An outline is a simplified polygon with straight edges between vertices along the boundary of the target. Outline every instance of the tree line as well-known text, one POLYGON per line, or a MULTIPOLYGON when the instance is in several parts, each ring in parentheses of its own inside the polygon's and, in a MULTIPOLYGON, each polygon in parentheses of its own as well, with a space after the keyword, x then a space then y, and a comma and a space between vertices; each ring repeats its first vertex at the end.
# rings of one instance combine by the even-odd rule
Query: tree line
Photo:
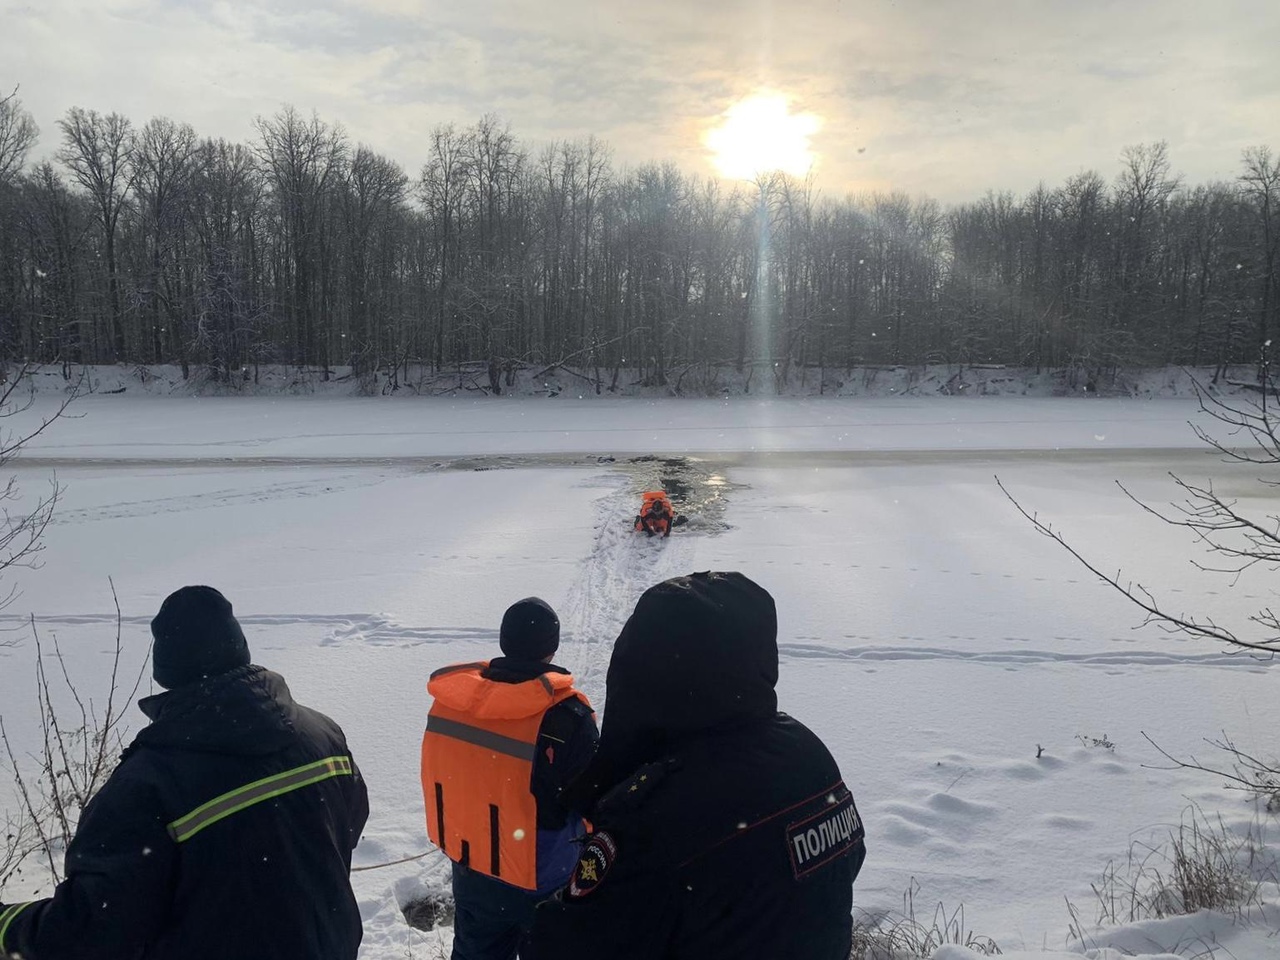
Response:
POLYGON ((520 365, 569 366, 609 389, 624 376, 656 384, 698 368, 762 369, 783 380, 798 370, 889 364, 1002 364, 1100 371, 1125 365, 1254 363, 1280 321, 1280 161, 1268 146, 1247 149, 1235 180, 1188 186, 1174 172, 1164 142, 1127 147, 1111 180, 1092 170, 1021 196, 1002 191, 950 207, 897 192, 826 198, 808 181, 773 173, 736 186, 683 173, 670 163, 620 168, 597 138, 528 149, 493 115, 465 129, 445 124, 429 133, 423 166, 413 174, 319 118, 289 108, 257 121, 251 143, 201 137, 187 124, 159 117, 138 128, 126 117, 72 107, 58 123, 61 142, 53 158, 28 162, 39 130, 15 93, 0 101, 0 359, 50 363, 172 363, 230 380, 261 364, 284 364, 396 379, 414 369, 480 364, 498 393, 520 365))

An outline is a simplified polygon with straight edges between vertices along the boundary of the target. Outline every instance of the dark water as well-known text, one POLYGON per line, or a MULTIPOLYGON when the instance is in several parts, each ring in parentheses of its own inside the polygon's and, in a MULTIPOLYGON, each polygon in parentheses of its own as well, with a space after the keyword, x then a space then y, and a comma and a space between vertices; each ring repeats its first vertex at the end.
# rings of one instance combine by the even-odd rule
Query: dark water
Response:
POLYGON ((442 892, 437 894, 429 894, 423 897, 409 901, 401 906, 402 912, 408 925, 418 930, 429 931, 438 926, 452 926, 455 913, 455 906, 452 898, 449 894, 442 892))
POLYGON ((624 459, 615 467, 630 478, 635 498, 635 511, 639 511, 642 491, 662 489, 668 494, 677 515, 687 517, 687 523, 674 534, 687 533, 717 534, 731 528, 726 518, 727 510, 733 491, 743 487, 728 480, 720 466, 712 461, 689 457, 661 458, 652 455, 624 459))

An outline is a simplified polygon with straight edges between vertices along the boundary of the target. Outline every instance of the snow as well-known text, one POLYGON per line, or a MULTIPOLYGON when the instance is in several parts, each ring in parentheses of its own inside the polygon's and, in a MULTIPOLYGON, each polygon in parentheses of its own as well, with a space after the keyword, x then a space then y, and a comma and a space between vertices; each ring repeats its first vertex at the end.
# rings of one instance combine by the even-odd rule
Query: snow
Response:
MULTIPOLYGON (((373 813, 355 864, 370 867, 428 850, 416 768, 429 672, 443 664, 493 655, 501 611, 516 598, 540 594, 559 610, 565 630, 560 657, 600 707, 611 642, 644 587, 693 569, 740 569, 769 589, 779 603, 782 707, 815 729, 834 751, 867 824, 869 857, 854 894, 862 911, 901 911, 904 890, 918 882, 917 904, 964 905, 967 925, 1009 950, 1067 949, 1068 898, 1092 921, 1092 883, 1135 842, 1162 838, 1192 803, 1241 831, 1258 815, 1211 777, 1169 770, 1143 732, 1175 755, 1204 754, 1202 739, 1226 732, 1265 753, 1280 722, 1276 665, 1142 627, 1137 611, 1031 528, 995 485, 994 477, 1106 569, 1122 568, 1174 606, 1238 621, 1274 597, 1260 570, 1232 582, 1193 570, 1196 545, 1137 508, 1112 481, 1158 504, 1176 496, 1166 471, 1205 479, 1267 512, 1252 472, 1208 458, 1186 423, 1198 413, 1189 400, 939 398, 742 400, 223 398, 87 396, 24 453, 14 469, 29 496, 53 470, 65 488, 39 570, 18 573, 22 593, 0 625, 20 628, 28 612, 59 641, 87 686, 98 687, 115 628, 108 576, 119 593, 130 662, 146 654, 147 623, 166 594, 184 583, 211 582, 233 600, 258 662, 284 673, 297 698, 340 721, 370 785, 373 813), (662 542, 634 537, 626 527, 641 488, 657 480, 659 464, 626 462, 639 454, 693 455, 728 480, 724 533, 691 527, 662 542)), ((447 884, 446 863, 436 857, 355 874, 368 960, 434 954, 437 936, 409 930, 398 904, 447 884)), ((1145 954, 1187 950, 1189 928, 1245 957, 1274 953, 1274 942, 1215 917, 1131 924, 1086 946, 1145 954)), ((0 709, 12 736, 33 737, 32 645, 0 650, 0 709)), ((960 960, 968 952, 947 946, 939 960, 960 960)))
MULTIPOLYGON (((1038 450, 1062 448, 1089 450, 1199 447, 1185 423, 1197 408, 1191 401, 1004 399, 875 398, 864 400, 702 400, 470 398, 425 401, 406 397, 375 401, 335 397, 275 397, 271 398, 94 396, 76 404, 82 415, 33 440, 26 456, 51 460, 140 459, 374 460, 517 454, 729 453, 1038 450)), ((51 411, 56 400, 41 395, 30 414, 51 411)))

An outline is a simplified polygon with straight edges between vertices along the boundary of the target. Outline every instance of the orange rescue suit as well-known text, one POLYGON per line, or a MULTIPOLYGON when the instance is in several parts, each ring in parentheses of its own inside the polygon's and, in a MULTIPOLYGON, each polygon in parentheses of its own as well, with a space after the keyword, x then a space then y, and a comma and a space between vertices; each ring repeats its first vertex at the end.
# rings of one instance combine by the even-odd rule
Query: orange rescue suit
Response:
POLYGON ((635 530, 639 532, 644 531, 647 527, 654 532, 665 533, 669 532, 674 516, 674 512, 671 502, 664 491, 647 491, 642 494, 642 504, 641 511, 635 523, 635 530))
POLYGON ((574 688, 572 675, 551 672, 517 684, 484 679, 488 661, 448 666, 432 674, 426 688, 434 698, 422 744, 421 773, 429 838, 451 859, 475 871, 527 890, 537 890, 537 805, 531 787, 534 757, 543 716, 553 706, 575 696, 590 706, 586 696, 574 688))

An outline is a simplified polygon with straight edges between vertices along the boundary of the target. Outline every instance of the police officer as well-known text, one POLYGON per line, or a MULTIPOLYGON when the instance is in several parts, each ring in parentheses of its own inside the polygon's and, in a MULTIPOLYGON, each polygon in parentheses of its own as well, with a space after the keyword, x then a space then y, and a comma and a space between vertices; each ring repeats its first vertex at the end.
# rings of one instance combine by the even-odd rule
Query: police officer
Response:
POLYGON ((349 880, 350 858, 368 816, 367 792, 338 724, 294 701, 282 677, 250 662, 249 647, 230 603, 214 588, 192 585, 169 595, 152 621, 154 678, 167 691, 138 702, 152 723, 141 730, 108 781, 86 807, 65 856, 65 878, 50 898, 25 904, 0 905, 0 956, 35 960, 223 960, 230 957, 288 957, 303 960, 355 960, 363 927, 349 880))
POLYGON ((559 645, 559 620, 547 602, 533 596, 515 603, 504 614, 500 630, 501 657, 485 662, 458 664, 435 671, 427 687, 434 698, 422 744, 422 779, 429 837, 451 859, 455 908, 453 960, 509 960, 517 956, 538 902, 565 884, 578 859, 579 841, 586 829, 581 816, 561 806, 557 797, 568 782, 580 774, 593 755, 598 737, 590 702, 574 686, 570 672, 550 662, 559 645))
POLYGON ((567 793, 567 801, 581 804, 595 827, 564 892, 538 909, 527 955, 535 960, 597 957, 618 960, 846 960, 850 950, 852 885, 865 856, 863 827, 852 797, 826 747, 807 727, 777 710, 774 688, 778 675, 775 607, 769 593, 739 573, 701 573, 666 581, 645 592, 617 640, 607 676, 607 712, 597 757, 567 793))

